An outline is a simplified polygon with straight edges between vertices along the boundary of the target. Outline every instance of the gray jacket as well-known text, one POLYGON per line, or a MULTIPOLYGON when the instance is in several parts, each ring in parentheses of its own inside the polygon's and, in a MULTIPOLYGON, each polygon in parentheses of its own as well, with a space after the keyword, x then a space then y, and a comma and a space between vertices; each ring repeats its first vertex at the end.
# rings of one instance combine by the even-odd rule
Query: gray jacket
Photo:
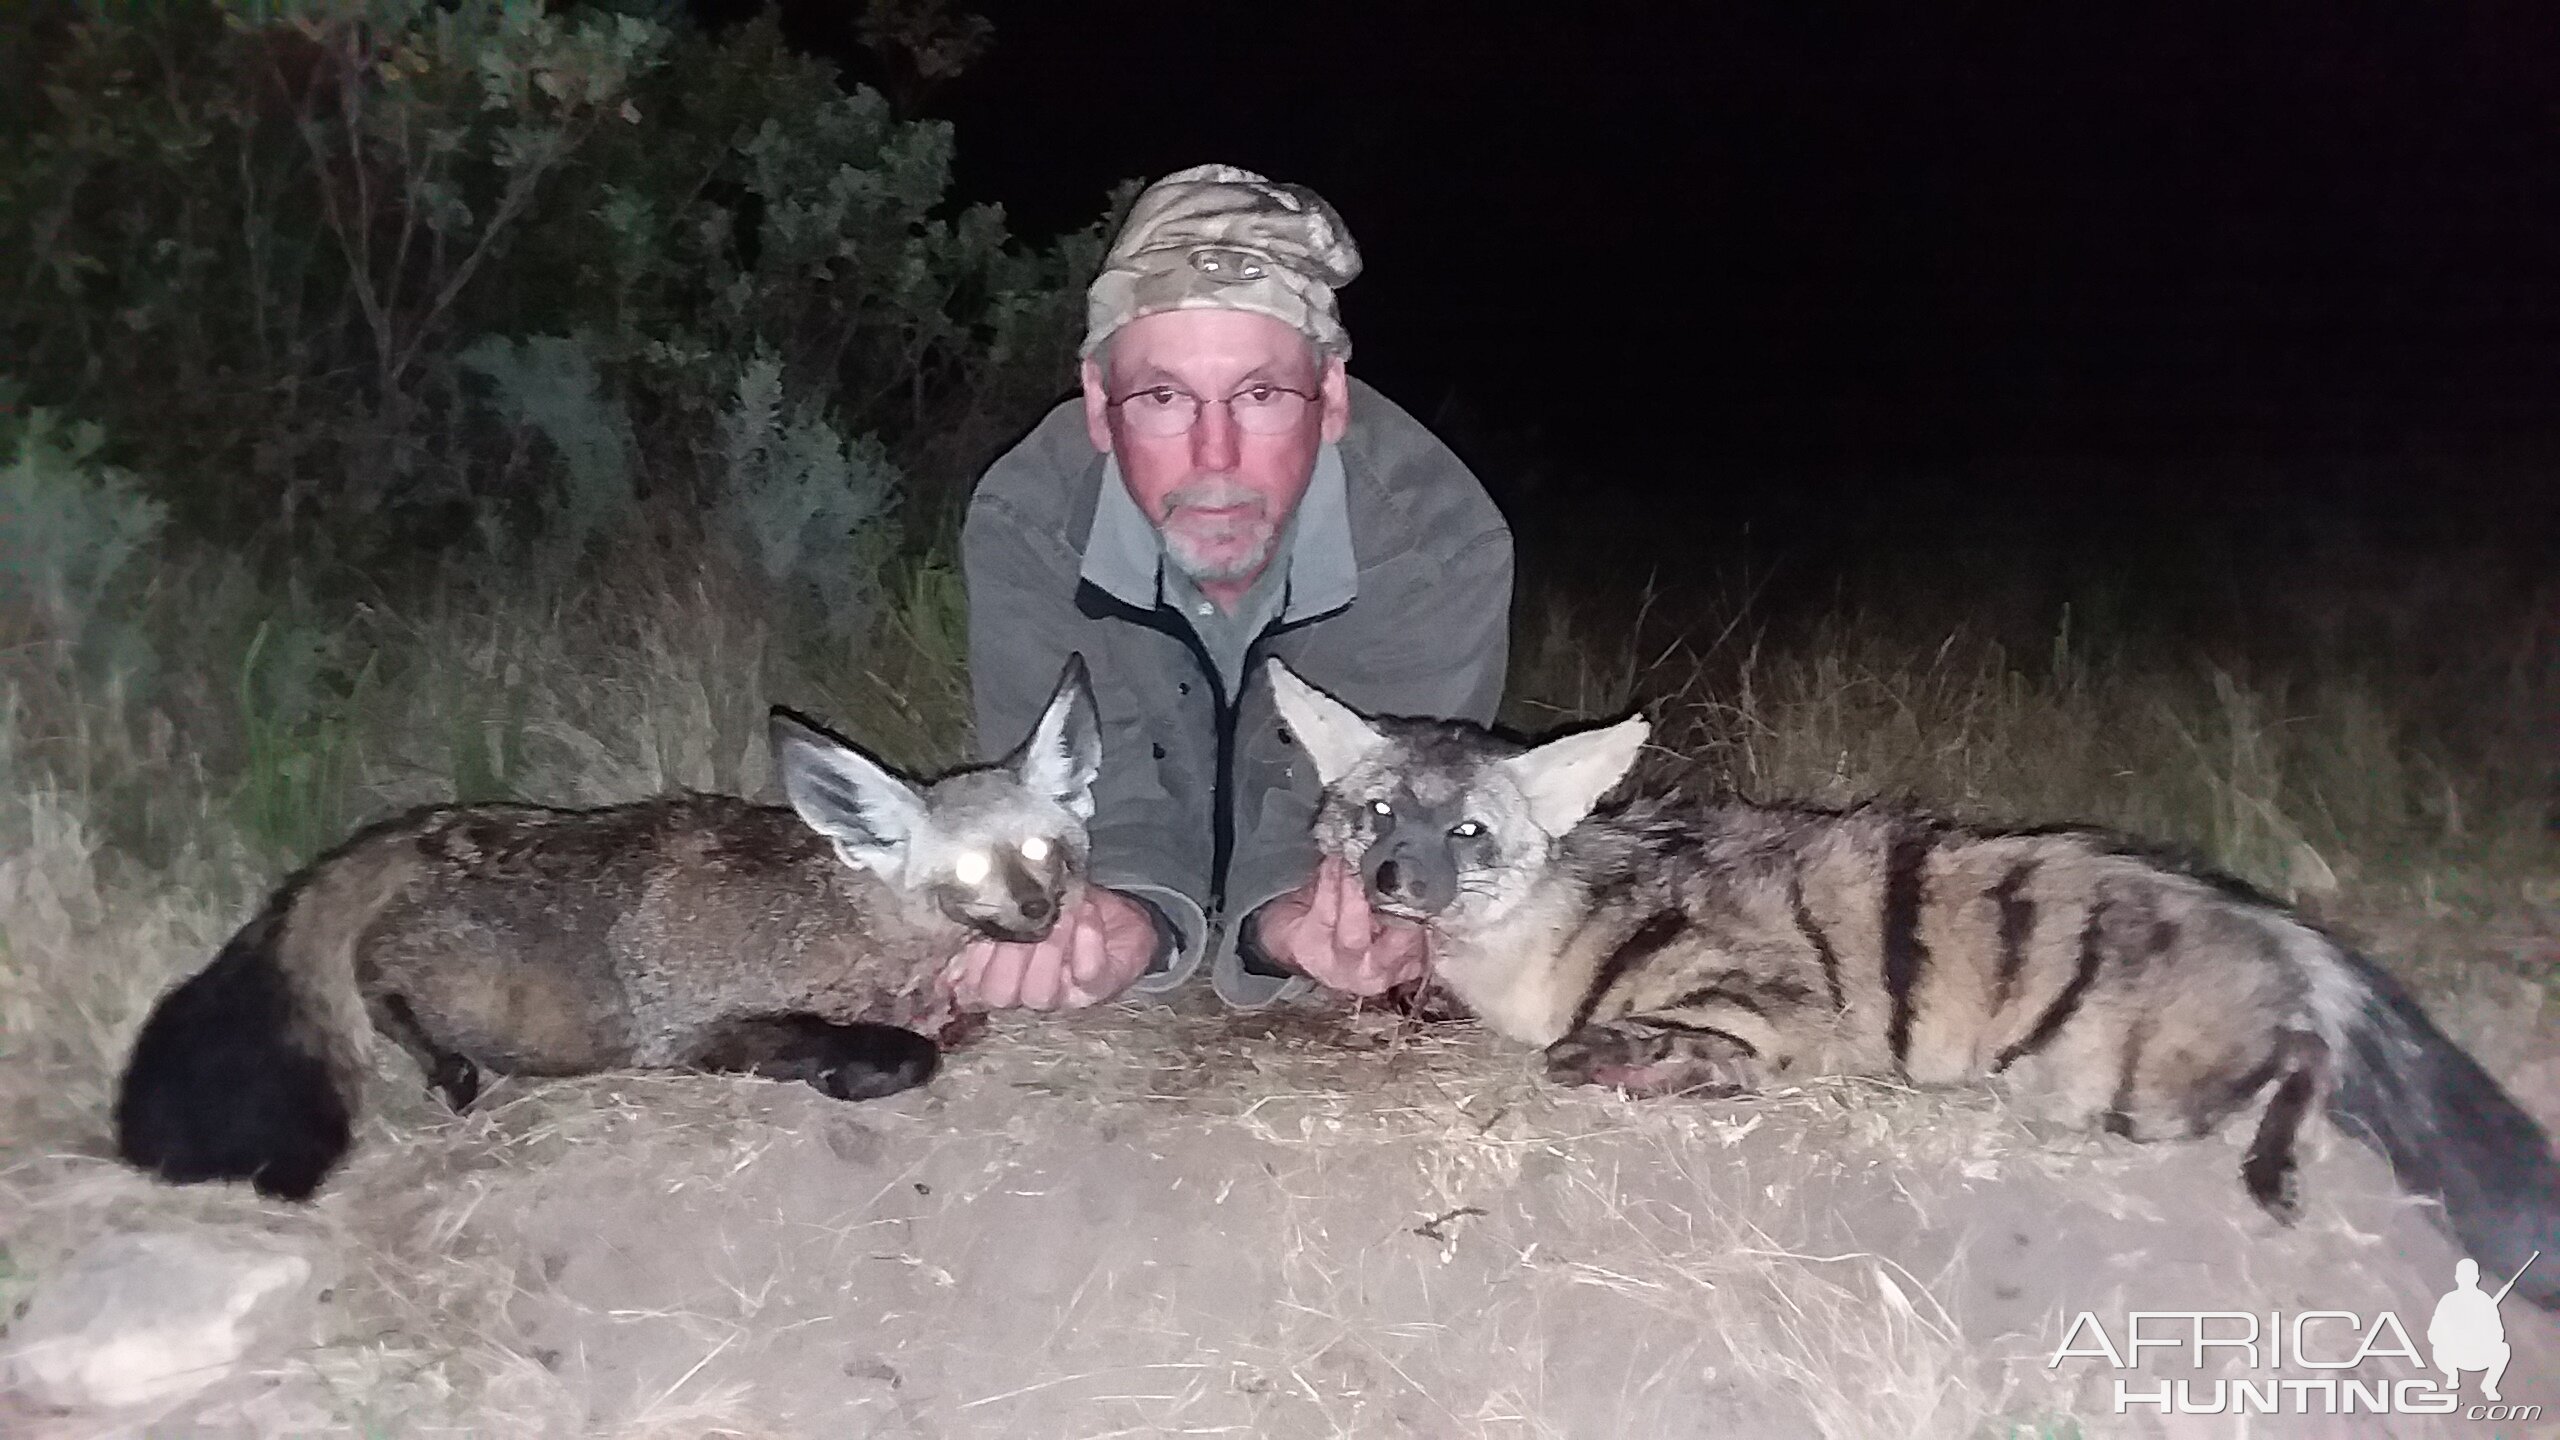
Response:
POLYGON ((1208 956, 1214 986, 1230 1004, 1253 1007, 1302 992, 1310 984, 1239 957, 1234 922, 1307 881, 1317 861, 1308 831, 1318 787, 1312 768, 1278 725, 1260 660, 1271 655, 1360 711, 1491 721, 1505 681, 1514 551, 1505 521, 1465 464, 1407 413, 1354 379, 1348 433, 1321 453, 1316 476, 1289 532, 1286 598, 1245 654, 1241 703, 1231 702, 1210 654, 1170 594, 1151 530, 1135 529, 1116 466, 1090 446, 1079 399, 1065 401, 988 470, 973 494, 962 534, 975 725, 982 757, 1030 730, 1069 651, 1085 655, 1099 708, 1104 750, 1093 830, 1092 880, 1151 902, 1174 930, 1173 951, 1137 983, 1143 993, 1183 984, 1208 956))

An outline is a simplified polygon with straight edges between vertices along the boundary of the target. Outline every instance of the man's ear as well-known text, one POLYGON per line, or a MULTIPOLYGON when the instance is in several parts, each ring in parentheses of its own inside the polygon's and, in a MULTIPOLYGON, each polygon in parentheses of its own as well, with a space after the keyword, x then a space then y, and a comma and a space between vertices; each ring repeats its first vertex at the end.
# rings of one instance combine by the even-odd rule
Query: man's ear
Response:
POLYGON ((1080 363, 1079 372, 1084 413, 1089 439, 1096 451, 1107 454, 1114 448, 1109 422, 1107 377, 1095 360, 1088 358, 1080 363))
POLYGON ((1276 709, 1285 726, 1314 761, 1320 783, 1330 787, 1385 743, 1385 737, 1357 713, 1298 677, 1276 656, 1265 662, 1276 709))
POLYGON ((1640 714, 1604 728, 1560 737, 1501 763, 1525 795, 1533 821, 1550 836, 1562 836, 1587 817, 1595 803, 1630 772, 1649 734, 1649 721, 1640 714))
POLYGON ((1328 355, 1325 359, 1320 385, 1322 420, 1321 438, 1327 442, 1338 442, 1348 430, 1350 404, 1346 364, 1340 355, 1328 355))

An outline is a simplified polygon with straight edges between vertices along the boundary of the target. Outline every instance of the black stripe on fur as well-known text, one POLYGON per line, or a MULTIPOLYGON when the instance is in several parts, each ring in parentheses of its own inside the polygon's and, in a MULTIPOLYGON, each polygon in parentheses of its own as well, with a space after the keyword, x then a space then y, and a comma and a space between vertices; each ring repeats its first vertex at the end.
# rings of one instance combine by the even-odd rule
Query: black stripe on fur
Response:
POLYGON ((2081 945, 2074 973, 2027 1036, 2005 1048, 1995 1060, 1992 1073, 2001 1073, 2018 1060, 2036 1054, 2050 1044, 2076 1012, 2090 986, 2094 983, 2102 962, 2103 921, 2108 904, 2102 900, 2092 907, 2082 930, 2081 945))
MULTIPOLYGON (((2135 1128, 2131 1115, 2144 1051, 2153 1031, 2154 1019, 2148 1012, 2136 1015, 2127 1026, 2116 1085, 2109 1108, 2101 1123, 2109 1132, 2135 1139, 2135 1128)), ((2174 921, 2156 918, 2141 949, 2128 949, 2120 953, 2120 967, 2128 976, 2138 973, 2153 960, 2166 958, 2178 942, 2179 930, 2174 921)))
POLYGON ((1666 910, 1653 913, 1601 961, 1578 1005, 1566 1033, 1578 1032, 1589 1022, 1611 987, 1630 969, 1665 948, 1689 927, 1686 918, 1677 911, 1666 910))
POLYGON ((1907 1061, 1913 1017, 1913 992, 1930 957, 1918 934, 1925 888, 1924 867, 1937 838, 1930 828, 1912 827, 1898 830, 1891 839, 1886 865, 1880 935, 1882 976, 1890 1004, 1888 1039, 1897 1069, 1907 1061))
POLYGON ((1836 1013, 1846 1008, 1838 957, 1829 939, 1809 909, 1800 874, 1790 878, 1790 898, 1794 922, 1802 935, 1815 951, 1822 968, 1832 1008, 1836 1013))
POLYGON ((2004 1012, 2014 994, 2016 982, 2024 964, 2027 944, 2031 937, 2036 915, 2036 903, 2022 894, 2040 863, 2031 857, 2010 869, 1990 894, 1999 910, 1999 937, 2000 951, 1992 1010, 1995 1015, 2004 1012))
POLYGON ((2108 1110, 2101 1118, 2102 1129, 2127 1138, 2137 1138, 2131 1115, 2141 1060, 2153 1027, 2152 1016, 2145 1014, 2136 1017, 2127 1027, 2116 1086, 2108 1110))

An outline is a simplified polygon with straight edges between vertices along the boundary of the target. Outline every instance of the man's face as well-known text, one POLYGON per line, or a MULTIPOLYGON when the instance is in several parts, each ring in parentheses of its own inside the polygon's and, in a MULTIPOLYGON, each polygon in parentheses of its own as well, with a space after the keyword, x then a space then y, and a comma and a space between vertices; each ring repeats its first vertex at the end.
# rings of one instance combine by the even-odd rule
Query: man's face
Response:
POLYGON ((1252 312, 1193 308, 1146 315, 1119 328, 1107 348, 1108 374, 1086 361, 1082 375, 1088 431, 1096 448, 1116 455, 1128 492, 1160 533, 1173 563, 1200 584, 1243 585, 1258 575, 1271 557, 1276 538, 1307 490, 1320 444, 1341 438, 1348 418, 1347 382, 1341 360, 1322 356, 1304 335, 1279 320, 1252 312), (1279 433, 1256 433, 1220 401, 1243 392, 1268 396, 1276 386, 1319 397, 1279 433), (1184 396, 1198 398, 1198 419, 1185 432, 1169 436, 1153 435, 1131 411, 1184 396))

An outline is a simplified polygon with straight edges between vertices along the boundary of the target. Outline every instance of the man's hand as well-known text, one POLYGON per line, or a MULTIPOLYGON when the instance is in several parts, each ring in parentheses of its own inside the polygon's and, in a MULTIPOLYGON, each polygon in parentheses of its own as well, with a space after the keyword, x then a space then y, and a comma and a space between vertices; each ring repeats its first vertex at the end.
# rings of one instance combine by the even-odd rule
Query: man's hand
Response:
POLYGON ((1140 902, 1110 889, 1088 886, 1081 901, 1063 915, 1045 939, 1029 943, 974 939, 963 948, 943 973, 957 1005, 964 1010, 991 1010, 1021 1006, 1044 1011, 1089 1006, 1119 995, 1145 971, 1158 945, 1157 927, 1140 902))
POLYGON ((1359 996, 1374 996, 1421 977, 1427 958, 1426 931, 1416 922, 1372 911, 1361 880, 1341 858, 1327 854, 1306 886, 1267 902, 1254 916, 1255 937, 1266 953, 1328 987, 1359 996))

